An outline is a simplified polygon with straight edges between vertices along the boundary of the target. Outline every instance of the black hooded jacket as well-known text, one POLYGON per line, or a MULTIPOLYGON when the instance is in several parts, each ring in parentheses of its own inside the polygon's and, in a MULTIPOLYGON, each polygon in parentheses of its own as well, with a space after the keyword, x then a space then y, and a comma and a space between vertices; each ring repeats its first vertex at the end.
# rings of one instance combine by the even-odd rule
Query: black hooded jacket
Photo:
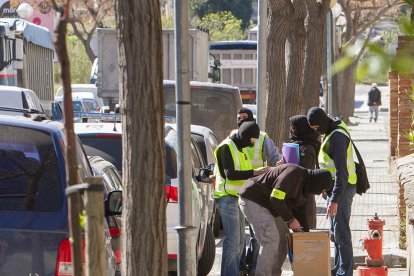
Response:
POLYGON ((318 167, 318 163, 317 156, 321 145, 320 140, 320 135, 314 130, 309 126, 306 115, 297 115, 289 118, 291 123, 290 132, 290 142, 295 143, 299 145, 300 153, 300 158, 299 165, 306 168, 310 169, 314 169, 318 167))
POLYGON ((304 168, 294 164, 284 164, 271 169, 265 174, 249 179, 239 192, 241 198, 250 200, 269 210, 274 217, 281 216, 284 221, 288 221, 295 217, 305 229, 309 229, 304 206, 306 201, 305 196, 310 193, 315 194, 320 194, 323 189, 330 190, 332 187, 332 180, 329 172, 324 170, 316 170, 317 173, 323 171, 323 175, 316 179, 311 176, 310 170, 304 168), (271 196, 273 189, 277 189, 285 193, 285 199, 277 199, 271 196))

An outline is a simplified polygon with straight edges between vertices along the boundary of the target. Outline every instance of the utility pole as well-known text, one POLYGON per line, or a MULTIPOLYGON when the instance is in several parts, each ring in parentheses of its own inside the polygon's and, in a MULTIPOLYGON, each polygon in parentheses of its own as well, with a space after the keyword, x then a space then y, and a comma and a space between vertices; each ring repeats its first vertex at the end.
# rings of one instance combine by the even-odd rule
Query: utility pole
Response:
POLYGON ((256 94, 257 116, 257 121, 259 126, 261 130, 265 130, 266 114, 265 109, 266 103, 267 81, 267 7, 268 3, 267 0, 258 0, 258 30, 257 53, 257 83, 256 94))
POLYGON ((188 11, 188 0, 178 0, 174 1, 175 7, 175 53, 176 79, 176 108, 178 144, 178 168, 179 198, 179 225, 175 228, 178 233, 178 276, 190 276, 197 275, 196 268, 197 259, 196 258, 196 248, 195 231, 196 227, 193 225, 192 202, 191 150, 191 132, 190 128, 191 120, 191 102, 190 89, 189 66, 189 34, 188 11))

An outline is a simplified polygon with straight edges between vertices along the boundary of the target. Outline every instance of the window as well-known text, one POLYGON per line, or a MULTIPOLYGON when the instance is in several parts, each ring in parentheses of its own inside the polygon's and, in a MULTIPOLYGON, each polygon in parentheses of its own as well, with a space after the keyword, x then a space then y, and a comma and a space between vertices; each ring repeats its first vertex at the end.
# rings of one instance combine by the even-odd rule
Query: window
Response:
POLYGON ((121 135, 117 136, 111 135, 106 136, 103 134, 98 137, 83 135, 79 135, 81 141, 85 150, 85 151, 88 156, 99 156, 110 162, 115 165, 118 171, 122 171, 122 142, 121 135))
POLYGON ((165 164, 166 174, 166 178, 169 179, 174 179, 178 177, 177 174, 177 156, 175 151, 172 147, 172 146, 166 143, 165 147, 166 153, 165 164))
POLYGON ((55 146, 49 134, 41 131, 19 127, 1 125, 0 131, 0 210, 40 211, 49 212, 61 210, 64 198, 61 175, 55 150, 55 146))

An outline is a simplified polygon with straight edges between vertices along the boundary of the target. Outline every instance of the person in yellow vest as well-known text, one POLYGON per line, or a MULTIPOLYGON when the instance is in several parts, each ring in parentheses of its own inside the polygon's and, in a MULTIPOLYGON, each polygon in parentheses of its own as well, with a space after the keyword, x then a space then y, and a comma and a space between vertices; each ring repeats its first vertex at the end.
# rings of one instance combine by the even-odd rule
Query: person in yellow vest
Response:
MULTIPOLYGON (((244 148, 244 150, 250 159, 252 164, 253 168, 261 167, 265 165, 272 166, 276 166, 279 161, 281 157, 279 152, 273 141, 269 137, 267 133, 263 131, 260 131, 260 135, 252 147, 248 147, 244 148)), ((237 123, 239 127, 244 122, 250 121, 255 122, 255 120, 252 111, 247 108, 243 107, 239 109, 237 117, 237 123)), ((237 130, 235 130, 231 133, 233 133, 237 130)))
MULTIPOLYGON (((263 131, 260 131, 260 135, 253 146, 244 148, 243 150, 247 155, 251 161, 253 169, 266 165, 274 167, 274 166, 278 165, 281 157, 279 152, 273 141, 269 138, 267 133, 263 131)), ((255 270, 260 247, 254 235, 254 232, 251 226, 249 225, 250 238, 248 242, 248 249, 243 252, 240 265, 240 275, 254 275, 255 270)), ((251 110, 245 107, 239 109, 237 116, 237 123, 239 127, 245 122, 255 122, 255 119, 251 110)), ((236 133, 238 131, 233 129, 232 134, 236 133)))
POLYGON ((353 198, 356 192, 356 178, 355 166, 353 158, 353 148, 352 143, 348 129, 344 122, 338 119, 332 119, 328 117, 324 110, 318 107, 311 107, 307 113, 307 117, 310 127, 314 129, 324 136, 318 156, 319 168, 329 170, 334 180, 334 186, 332 192, 328 192, 328 204, 326 217, 329 217, 330 225, 331 238, 334 243, 334 265, 332 269, 332 275, 353 276, 353 253, 351 232, 349 224, 350 220, 353 198))
POLYGON ((241 255, 244 247, 244 216, 239 208, 238 201, 238 193, 240 189, 245 183, 246 180, 254 176, 259 175, 268 171, 268 167, 260 167, 253 170, 249 159, 245 152, 243 152, 243 148, 251 146, 260 136, 260 131, 258 125, 253 122, 245 122, 240 127, 238 132, 223 140, 214 152, 215 160, 215 173, 216 181, 214 195, 216 205, 222 220, 224 235, 221 271, 222 276, 239 276, 239 267, 241 255))

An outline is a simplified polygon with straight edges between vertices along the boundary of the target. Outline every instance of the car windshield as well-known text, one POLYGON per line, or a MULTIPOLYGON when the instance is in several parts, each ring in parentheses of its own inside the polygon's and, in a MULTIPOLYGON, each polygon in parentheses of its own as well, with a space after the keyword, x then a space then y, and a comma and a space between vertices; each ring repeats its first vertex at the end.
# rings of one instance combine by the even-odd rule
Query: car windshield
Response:
MULTIPOLYGON (((235 104, 231 93, 208 89, 192 87, 191 90, 191 123, 204 126, 212 129, 217 136, 223 139, 229 134, 231 130, 237 128, 237 123, 235 119, 237 117, 235 104)), ((176 110, 175 92, 174 88, 164 88, 164 93, 165 115, 168 116, 175 116, 176 110)))
POLYGON ((86 104, 87 105, 89 110, 92 111, 97 111, 99 107, 98 106, 97 101, 93 99, 83 99, 83 100, 86 104))
POLYGON ((117 136, 111 135, 105 136, 104 134, 100 134, 99 137, 92 135, 94 136, 79 135, 80 140, 84 146, 85 151, 88 156, 99 156, 112 163, 116 167, 118 171, 122 171, 122 142, 121 135, 117 136))
POLYGON ((84 112, 88 110, 84 110, 84 106, 83 106, 81 101, 73 101, 72 104, 74 113, 75 112, 84 112))
MULTIPOLYGON (((100 133, 99 137, 94 136, 90 136, 80 135, 79 137, 88 156, 99 156, 112 163, 116 167, 118 171, 122 171, 122 141, 121 136, 115 138, 113 135, 109 135, 105 139, 105 135, 101 134, 100 133)), ((177 178, 177 158, 176 153, 173 147, 167 143, 165 144, 166 156, 165 165, 166 175, 167 179, 172 179, 177 178)))
POLYGON ((61 182, 60 171, 54 146, 51 136, 47 133, 36 130, 20 127, 0 125, 0 210, 41 211, 49 212, 61 210, 64 198, 61 182))

